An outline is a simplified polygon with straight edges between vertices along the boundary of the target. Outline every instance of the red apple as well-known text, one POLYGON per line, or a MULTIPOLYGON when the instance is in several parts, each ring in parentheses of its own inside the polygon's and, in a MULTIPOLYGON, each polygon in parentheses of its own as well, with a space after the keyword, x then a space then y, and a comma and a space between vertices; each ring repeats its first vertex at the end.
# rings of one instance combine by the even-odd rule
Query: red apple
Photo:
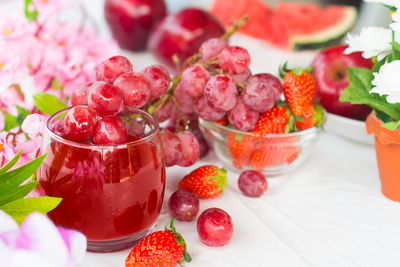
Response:
POLYGON ((344 54, 344 51, 347 47, 347 45, 336 45, 322 50, 315 58, 312 63, 315 72, 313 72, 317 85, 316 97, 320 99, 320 103, 328 112, 354 119, 361 120, 365 120, 367 116, 372 110, 366 105, 354 105, 347 102, 340 102, 339 99, 342 92, 349 84, 347 71, 347 67, 362 67, 371 69, 374 66, 371 60, 363 58, 360 52, 357 52, 349 54, 344 54))
POLYGON ((159 60, 173 69, 176 69, 175 63, 173 62, 172 57, 175 53, 177 55, 181 64, 189 57, 197 52, 203 42, 208 39, 221 36, 224 32, 224 28, 214 16, 207 12, 200 9, 192 8, 181 10, 181 11, 175 14, 171 14, 164 18, 158 26, 157 25, 151 34, 149 41, 148 47, 159 60))
POLYGON ((164 0, 106 0, 104 8, 106 20, 114 37, 122 48, 135 51, 145 49, 150 33, 154 26, 166 16, 166 6, 164 0))

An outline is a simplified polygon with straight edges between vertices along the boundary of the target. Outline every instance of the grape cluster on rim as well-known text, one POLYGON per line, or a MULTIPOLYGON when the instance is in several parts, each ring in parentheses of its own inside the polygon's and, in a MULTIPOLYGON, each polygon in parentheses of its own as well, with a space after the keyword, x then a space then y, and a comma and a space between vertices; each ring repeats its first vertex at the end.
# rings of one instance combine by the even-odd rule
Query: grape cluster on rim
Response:
MULTIPOLYGON (((74 107, 69 110, 63 123, 63 130, 61 134, 65 137, 74 141, 90 143, 98 145, 115 145, 129 142, 129 133, 123 121, 119 116, 127 107, 146 110, 153 114, 161 122, 169 119, 176 108, 172 99, 169 98, 167 92, 170 86, 170 75, 167 69, 160 65, 152 65, 139 72, 134 72, 133 67, 129 60, 122 56, 114 56, 101 63, 96 70, 96 81, 85 85, 75 91, 71 98, 71 103, 74 107)), ((173 131, 161 130, 161 137, 164 149, 166 166, 180 165, 187 166, 194 164, 200 156, 200 146, 195 134, 182 127, 173 131)))

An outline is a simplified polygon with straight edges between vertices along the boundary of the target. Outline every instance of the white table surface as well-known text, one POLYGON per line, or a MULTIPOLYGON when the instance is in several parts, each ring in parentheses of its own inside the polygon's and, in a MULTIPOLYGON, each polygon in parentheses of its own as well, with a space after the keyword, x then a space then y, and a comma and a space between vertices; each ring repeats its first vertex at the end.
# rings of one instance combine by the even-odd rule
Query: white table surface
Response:
MULTIPOLYGON (((301 267, 305 266, 338 267, 396 267, 400 265, 400 204, 386 199, 381 193, 373 146, 353 142, 330 133, 325 133, 313 148, 312 154, 304 164, 292 172, 279 177, 267 177, 269 185, 268 189, 262 197, 256 199, 243 196, 237 186, 238 173, 228 172, 229 186, 220 197, 210 200, 201 200, 200 211, 212 207, 222 208, 231 215, 234 225, 234 234, 229 244, 218 248, 208 247, 200 242, 196 229, 196 221, 187 223, 176 222, 176 228, 185 238, 193 260, 188 266, 225 267, 267 266, 274 267, 301 267)), ((252 72, 276 72, 277 65, 286 60, 300 64, 307 64, 312 58, 314 52, 305 52, 297 54, 278 51, 248 38, 236 37, 232 42, 246 46, 252 57, 252 72)), ((198 166, 219 163, 211 151, 207 156, 190 168, 172 167, 167 169, 167 181, 164 205, 157 221, 157 229, 162 229, 167 221, 171 218, 168 212, 167 201, 172 192, 176 190, 178 180, 198 166)), ((87 253, 81 266, 90 267, 114 267, 124 266, 124 262, 129 250, 105 254, 87 253)), ((89 12, 97 22, 102 35, 109 35, 102 16, 103 0, 84 0, 89 12)), ((154 62, 154 58, 147 53, 123 53, 131 59, 137 70, 154 62)))

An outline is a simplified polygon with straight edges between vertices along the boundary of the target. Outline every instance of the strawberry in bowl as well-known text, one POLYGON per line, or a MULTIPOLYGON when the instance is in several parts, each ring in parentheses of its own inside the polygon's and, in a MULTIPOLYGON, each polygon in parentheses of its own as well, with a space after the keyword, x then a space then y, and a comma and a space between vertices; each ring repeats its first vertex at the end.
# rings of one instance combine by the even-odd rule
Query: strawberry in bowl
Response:
POLYGON ((290 70, 285 63, 280 70, 282 81, 277 77, 266 73, 253 75, 239 85, 243 86, 239 92, 236 106, 228 112, 226 118, 215 121, 206 120, 200 116, 199 125, 218 157, 223 161, 225 166, 230 167, 239 172, 250 169, 256 170, 266 175, 281 175, 299 166, 307 157, 312 147, 322 132, 321 128, 324 122, 324 108, 314 100, 316 85, 313 77, 311 68, 297 68, 290 70))

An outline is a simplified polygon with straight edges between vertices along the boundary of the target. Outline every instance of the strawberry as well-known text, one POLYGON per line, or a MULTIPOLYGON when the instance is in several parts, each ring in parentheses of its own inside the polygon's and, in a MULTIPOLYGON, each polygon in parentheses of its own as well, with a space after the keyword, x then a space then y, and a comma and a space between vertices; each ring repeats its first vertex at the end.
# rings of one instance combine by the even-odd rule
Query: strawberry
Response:
POLYGON ((289 164, 293 162, 297 158, 300 148, 296 145, 298 141, 297 137, 290 136, 284 137, 269 138, 261 140, 256 144, 255 150, 251 158, 250 163, 251 167, 261 172, 265 167, 267 167, 286 163, 289 164))
POLYGON ((206 165, 198 168, 193 171, 189 174, 184 177, 179 183, 179 188, 185 188, 191 191, 196 194, 200 198, 212 198, 217 196, 224 190, 227 185, 227 180, 226 171, 224 168, 220 169, 213 165, 206 165))
POLYGON ((290 120, 291 116, 291 113, 287 106, 280 104, 278 104, 269 110, 261 114, 257 123, 255 127, 251 132, 255 134, 261 138, 266 134, 279 134, 286 133, 290 132, 290 131, 293 126, 294 121, 290 120))
POLYGON ((230 151, 231 156, 232 158, 232 162, 234 166, 240 169, 244 166, 247 165, 252 154, 254 145, 252 138, 250 136, 232 132, 227 133, 227 145, 230 151))
POLYGON ((314 127, 318 127, 322 125, 324 118, 324 112, 322 106, 317 103, 312 103, 303 111, 302 116, 302 120, 297 120, 296 123, 296 128, 299 130, 305 130, 314 127))
POLYGON ((186 249, 186 244, 183 238, 176 230, 174 226, 175 218, 172 218, 170 224, 170 228, 166 228, 162 231, 153 232, 143 239, 132 249, 125 262, 125 267, 154 266, 159 266, 172 267, 184 260, 190 263, 191 258, 186 249))
POLYGON ((215 122, 223 126, 227 126, 228 124, 228 120, 227 116, 225 116, 221 119, 216 121, 215 122))
POLYGON ((280 70, 280 74, 283 79, 283 83, 284 93, 286 100, 292 112, 296 116, 301 116, 305 109, 312 103, 316 89, 316 83, 311 73, 313 68, 308 68, 304 69, 300 68, 296 68, 292 70, 287 69, 287 64, 286 62, 280 70))

